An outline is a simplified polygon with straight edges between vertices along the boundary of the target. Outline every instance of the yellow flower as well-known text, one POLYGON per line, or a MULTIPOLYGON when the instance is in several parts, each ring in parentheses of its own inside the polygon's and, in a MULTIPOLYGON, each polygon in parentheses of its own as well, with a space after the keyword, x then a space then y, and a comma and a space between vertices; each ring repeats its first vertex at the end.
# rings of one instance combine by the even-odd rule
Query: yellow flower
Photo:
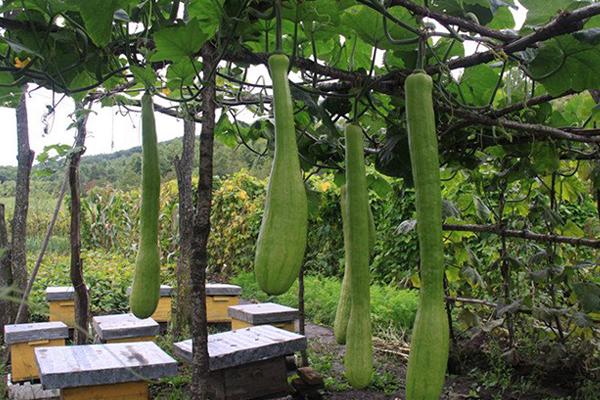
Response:
POLYGON ((164 94, 166 96, 170 96, 171 92, 171 90, 167 87, 163 87, 161 90, 162 94, 164 94))
POLYGON ((326 181, 319 183, 319 187, 320 191, 324 192, 328 191, 331 186, 331 183, 327 181, 326 181))
POLYGON ((237 196, 239 199, 244 201, 248 199, 248 195, 246 191, 242 190, 241 190, 237 192, 237 196))
POLYGON ((22 69, 26 67, 31 61, 31 58, 29 57, 25 58, 27 59, 22 60, 18 57, 15 57, 15 62, 14 64, 16 68, 22 69))

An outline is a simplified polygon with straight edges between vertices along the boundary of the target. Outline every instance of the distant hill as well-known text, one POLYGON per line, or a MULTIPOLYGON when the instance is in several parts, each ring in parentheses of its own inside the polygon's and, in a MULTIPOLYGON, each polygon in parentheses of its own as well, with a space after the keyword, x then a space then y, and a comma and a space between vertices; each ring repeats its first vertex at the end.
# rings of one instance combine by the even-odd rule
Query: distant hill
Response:
MULTIPOLYGON (((81 179, 84 188, 109 185, 125 189, 135 187, 140 184, 141 170, 141 146, 108 154, 84 156, 81 162, 81 179)), ((215 140, 214 155, 214 175, 227 175, 238 171, 244 168, 257 177, 266 177, 269 172, 271 161, 269 157, 260 157, 245 147, 241 146, 233 149, 215 140)), ((63 176, 63 163, 55 162, 44 165, 55 171, 51 173, 43 173, 44 166, 36 165, 32 177, 32 189, 52 192, 57 191, 63 176)), ((180 137, 172 140, 159 143, 160 170, 163 181, 175 178, 174 160, 182 152, 182 141, 180 137)), ((0 197, 14 195, 14 183, 16 176, 16 166, 0 166, 0 197)), ((194 175, 197 175, 198 159, 198 142, 197 140, 194 175)))

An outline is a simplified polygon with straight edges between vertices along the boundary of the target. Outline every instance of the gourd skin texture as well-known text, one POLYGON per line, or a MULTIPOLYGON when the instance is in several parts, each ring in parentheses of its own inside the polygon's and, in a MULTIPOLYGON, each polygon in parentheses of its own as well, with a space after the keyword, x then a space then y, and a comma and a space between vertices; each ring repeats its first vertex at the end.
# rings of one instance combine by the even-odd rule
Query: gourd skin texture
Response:
POLYGON ((350 271, 350 313, 346 335, 345 373, 349 383, 355 388, 364 388, 370 383, 372 376, 372 343, 370 314, 369 237, 368 199, 364 160, 362 132, 359 126, 349 125, 346 129, 346 160, 347 210, 348 230, 345 238, 346 262, 350 271))
MULTIPOLYGON (((345 259, 345 268, 334 323, 334 335, 338 344, 343 345, 346 343, 346 336, 348 321, 350 314, 351 301, 350 292, 350 272, 349 264, 345 259)), ((348 232, 349 230, 347 212, 346 187, 344 184, 340 190, 340 205, 342 217, 343 229, 345 248, 345 254, 349 254, 345 244, 348 243, 348 232)), ((376 238, 376 231, 372 211, 369 205, 368 209, 369 227, 369 247, 371 253, 373 250, 376 238)))
POLYGON ((423 71, 416 71, 405 80, 406 111, 412 170, 416 193, 416 211, 420 256, 420 285, 419 306, 413 329, 406 384, 406 400, 436 400, 440 398, 446 371, 449 347, 449 332, 447 316, 444 307, 444 291, 443 286, 444 260, 442 236, 441 195, 437 137, 432 99, 432 79, 423 71))
POLYGON ((295 132, 293 106, 287 77, 289 61, 284 54, 274 54, 269 59, 269 65, 272 76, 275 124, 275 150, 272 168, 268 185, 263 218, 257 241, 254 268, 257 281, 261 289, 271 295, 278 295, 286 292, 297 278, 303 261, 307 237, 308 214, 306 193, 300 167, 295 132))
POLYGON ((159 301, 160 289, 160 259, 158 243, 158 225, 160 201, 160 177, 157 140, 152 99, 150 93, 145 93, 142 98, 142 197, 140 215, 140 237, 138 253, 136 258, 134 278, 130 298, 130 304, 131 312, 138 318, 148 318, 153 314, 159 301))

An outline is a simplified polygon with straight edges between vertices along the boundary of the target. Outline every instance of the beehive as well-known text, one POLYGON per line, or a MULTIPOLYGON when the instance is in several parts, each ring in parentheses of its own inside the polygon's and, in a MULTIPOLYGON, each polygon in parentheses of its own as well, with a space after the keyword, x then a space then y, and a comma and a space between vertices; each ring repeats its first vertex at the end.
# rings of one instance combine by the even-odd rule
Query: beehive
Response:
POLYGON ((62 322, 45 322, 41 323, 33 323, 25 324, 5 325, 4 332, 5 342, 10 346, 11 362, 11 378, 12 382, 20 382, 39 378, 38 370, 35 362, 34 351, 36 347, 65 346, 65 340, 69 335, 68 328, 66 324, 62 322))

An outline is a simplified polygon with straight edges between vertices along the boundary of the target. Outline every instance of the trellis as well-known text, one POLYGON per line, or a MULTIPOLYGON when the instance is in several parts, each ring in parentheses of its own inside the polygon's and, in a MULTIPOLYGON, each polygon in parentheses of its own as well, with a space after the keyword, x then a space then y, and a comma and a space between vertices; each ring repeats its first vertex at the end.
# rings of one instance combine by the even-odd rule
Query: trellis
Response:
MULTIPOLYGON (((528 108, 563 99, 581 92, 571 89, 561 93, 532 94, 521 101, 501 108, 493 108, 493 102, 508 64, 527 73, 526 63, 518 54, 555 38, 583 30, 588 19, 600 15, 600 3, 594 3, 572 10, 563 10, 549 22, 524 35, 514 31, 493 29, 466 17, 447 14, 432 7, 425 7, 409 0, 392 0, 384 4, 368 0, 358 2, 381 15, 388 40, 392 40, 386 26, 399 26, 412 32, 417 42, 420 36, 449 38, 458 41, 473 41, 486 49, 470 55, 437 61, 425 68, 430 75, 446 77, 453 71, 499 61, 504 65, 488 106, 468 107, 440 96, 436 98, 436 111, 439 115, 439 134, 442 153, 466 153, 495 144, 528 143, 544 141, 559 141, 570 144, 560 155, 561 160, 600 160, 600 130, 595 127, 560 127, 522 121, 515 115, 528 108), (453 143, 456 134, 475 126, 499 128, 512 131, 512 139, 480 136, 466 142, 453 143), (389 12, 393 7, 401 7, 416 17, 431 20, 445 28, 444 32, 407 26, 389 12)), ((175 98, 156 92, 157 96, 176 102, 174 106, 157 106, 156 111, 175 117, 186 116, 202 123, 200 154, 200 180, 194 221, 192 267, 192 285, 195 310, 203 310, 205 268, 207 264, 206 244, 209 238, 212 176, 212 141, 215 133, 215 109, 248 106, 262 107, 270 103, 267 84, 247 82, 245 73, 237 76, 231 72, 231 65, 266 65, 270 53, 253 51, 247 47, 235 45, 231 39, 239 24, 244 10, 251 3, 245 3, 236 17, 227 22, 231 35, 219 34, 204 43, 201 50, 188 56, 192 59, 202 58, 203 69, 193 71, 198 81, 183 85, 181 98, 175 98), (189 103, 192 107, 181 107, 182 103, 189 103), (201 107, 194 105, 200 99, 201 107)), ((299 71, 302 81, 293 83, 298 99, 310 109, 310 96, 364 102, 365 107, 379 113, 371 98, 375 94, 397 97, 402 95, 403 81, 412 68, 394 68, 379 75, 375 74, 375 47, 369 72, 343 69, 325 64, 313 49, 312 60, 297 53, 296 37, 299 23, 295 21, 293 31, 286 33, 294 38, 295 45, 291 59, 292 66, 299 71)), ((140 105, 136 100, 118 98, 122 94, 135 94, 140 90, 134 86, 143 75, 132 73, 116 86, 104 89, 106 82, 132 70, 129 65, 98 72, 93 83, 76 87, 71 86, 48 68, 49 61, 34 57, 33 62, 24 68, 12 65, 9 50, 3 59, 0 72, 11 73, 16 85, 29 80, 69 96, 86 93, 86 102, 96 102, 114 98, 117 105, 131 110, 140 105)), ((600 249, 600 240, 508 228, 503 213, 505 200, 502 192, 499 201, 499 221, 495 224, 444 224, 444 230, 494 234, 500 237, 501 271, 504 281, 503 305, 475 298, 449 297, 449 303, 462 302, 498 308, 505 307, 510 303, 510 267, 506 263, 507 249, 506 238, 513 238, 553 245, 562 244, 600 249)), ((156 40, 149 35, 130 38, 128 33, 126 42, 116 39, 103 47, 85 49, 110 57, 125 57, 131 66, 143 66, 155 71, 162 70, 170 64, 169 60, 147 61, 146 65, 141 65, 145 52, 157 48, 156 40)), ((44 24, 38 19, 21 19, 6 15, 0 19, 0 27, 8 33, 32 30, 47 35, 69 32, 71 20, 61 26, 53 19, 44 24)), ((201 313, 193 318, 194 346, 202 350, 206 341, 205 314, 201 313)), ((206 352, 198 351, 194 356, 194 376, 202 376, 208 359, 206 352)), ((368 135, 369 144, 364 151, 373 157, 382 152, 383 143, 368 135)), ((174 0, 165 23, 170 26, 176 23, 180 1, 174 0)), ((312 163, 315 169, 338 168, 335 157, 312 163)), ((304 129, 303 137, 313 143, 319 142, 319 138, 304 129)), ((202 387, 202 381, 195 378, 193 392, 202 387)), ((254 13, 265 20, 275 16, 260 14, 262 10, 254 13)), ((557 328, 562 339, 560 320, 556 317, 557 328)), ((532 312, 519 306, 514 312, 532 312)), ((596 195, 600 214, 600 190, 596 195)), ((553 187, 551 205, 556 206, 553 187)), ((597 100, 598 93, 586 87, 597 100)), ((440 94, 444 94, 444 87, 438 87, 440 94)), ((248 145, 240 134, 242 145, 248 145)), ((268 44, 269 30, 265 29, 268 44)))

